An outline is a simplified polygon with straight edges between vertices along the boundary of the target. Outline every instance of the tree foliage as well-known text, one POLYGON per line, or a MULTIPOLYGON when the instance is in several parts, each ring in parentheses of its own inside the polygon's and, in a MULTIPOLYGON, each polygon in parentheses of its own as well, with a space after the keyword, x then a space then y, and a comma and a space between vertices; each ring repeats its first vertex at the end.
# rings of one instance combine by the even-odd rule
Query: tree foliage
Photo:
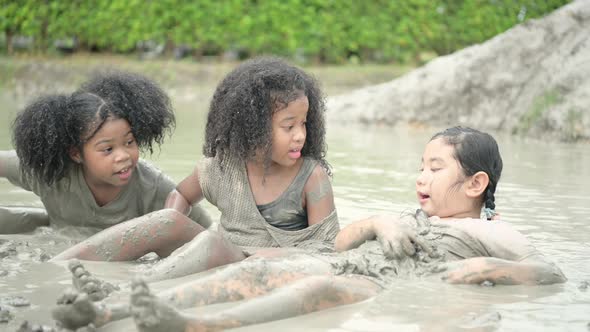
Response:
POLYGON ((299 57, 321 62, 339 63, 355 58, 361 61, 374 62, 406 61, 427 52, 443 55, 490 38, 527 19, 540 17, 569 2, 569 0, 374 0, 370 1, 334 0, 122 0, 0 0, 0 28, 4 32, 6 48, 11 53, 14 37, 28 37, 34 40, 34 51, 47 52, 57 39, 75 39, 79 48, 123 53, 134 51, 141 43, 150 42, 165 45, 168 50, 180 45, 193 50, 196 55, 218 55, 228 51, 249 55, 272 53, 288 57, 299 57))

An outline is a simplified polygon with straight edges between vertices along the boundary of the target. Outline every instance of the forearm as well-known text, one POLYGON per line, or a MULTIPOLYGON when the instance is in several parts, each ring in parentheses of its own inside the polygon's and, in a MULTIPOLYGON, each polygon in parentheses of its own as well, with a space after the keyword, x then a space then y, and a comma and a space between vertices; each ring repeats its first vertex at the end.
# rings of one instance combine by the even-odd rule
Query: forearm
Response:
POLYGON ((487 257, 478 257, 465 260, 462 263, 465 267, 460 277, 456 277, 451 276, 450 280, 454 283, 481 283, 485 281, 489 281, 495 284, 513 285, 520 284, 537 285, 561 283, 567 280, 559 268, 553 264, 542 261, 528 261, 518 262, 495 258, 487 257))
POLYGON ((41 226, 49 226, 49 218, 46 212, 43 208, 19 207, 0 207, 0 234, 12 234, 29 232, 41 226))
POLYGON ((336 237, 335 242, 335 250, 339 252, 344 251, 351 249, 356 248, 368 240, 372 240, 376 238, 376 235, 374 227, 374 216, 366 219, 355 222, 349 225, 341 230, 336 237))

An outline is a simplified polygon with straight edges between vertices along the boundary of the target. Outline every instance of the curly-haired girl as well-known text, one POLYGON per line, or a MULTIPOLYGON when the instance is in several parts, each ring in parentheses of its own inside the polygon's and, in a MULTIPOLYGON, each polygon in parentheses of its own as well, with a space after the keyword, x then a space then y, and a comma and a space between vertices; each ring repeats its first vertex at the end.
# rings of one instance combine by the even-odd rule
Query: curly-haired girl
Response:
MULTIPOLYGON (((163 209, 168 195, 175 187, 174 182, 157 169, 138 157, 140 150, 152 151, 154 145, 160 145, 168 132, 174 128, 175 119, 169 98, 155 83, 144 77, 130 73, 112 71, 97 74, 71 95, 50 95, 41 97, 31 103, 18 114, 13 124, 13 142, 16 151, 0 151, 0 176, 5 177, 13 184, 33 192, 40 197, 45 209, 32 216, 25 209, 1 208, 5 216, 0 223, 0 233, 11 233, 29 231, 40 225, 63 226, 83 226, 103 229, 137 217, 156 223, 169 219, 175 221, 160 227, 179 231, 166 234, 177 242, 174 247, 160 247, 159 253, 165 255, 192 238, 204 228, 179 213, 159 212, 155 218, 143 215, 163 209)), ((210 220, 201 208, 196 207, 191 217, 208 227, 210 220)))
MULTIPOLYGON (((218 233, 204 232, 169 258, 158 263, 152 270, 152 280, 180 276, 241 260, 262 248, 279 247, 298 247, 331 248, 339 228, 330 181, 330 168, 325 159, 326 152, 324 115, 325 107, 319 85, 310 75, 280 59, 263 57, 245 62, 228 74, 216 89, 211 102, 206 128, 205 157, 188 177, 183 180, 169 197, 166 206, 182 213, 204 197, 221 211, 218 233)), ((109 229, 97 234, 101 239, 91 238, 57 258, 62 259, 72 258, 95 259, 97 250, 109 239, 120 238, 124 229, 109 229)), ((265 254, 275 254, 274 249, 265 254)))
POLYGON ((202 152, 207 158, 196 167, 193 173, 180 183, 177 190, 188 203, 194 203, 204 196, 222 211, 219 232, 238 246, 274 247, 291 246, 309 239, 332 240, 338 232, 338 226, 331 185, 329 180, 330 168, 325 159, 326 152, 324 115, 325 109, 323 97, 317 82, 302 70, 276 58, 265 57, 247 61, 227 75, 216 89, 211 104, 206 127, 206 141, 202 152))

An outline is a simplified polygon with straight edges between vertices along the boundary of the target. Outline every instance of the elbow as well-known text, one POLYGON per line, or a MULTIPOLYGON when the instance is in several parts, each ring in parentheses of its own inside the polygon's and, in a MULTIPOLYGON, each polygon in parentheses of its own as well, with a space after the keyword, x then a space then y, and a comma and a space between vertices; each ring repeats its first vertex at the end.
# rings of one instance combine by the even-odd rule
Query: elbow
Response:
POLYGON ((170 208, 176 210, 185 215, 187 215, 190 211, 190 205, 188 201, 181 193, 176 190, 173 190, 168 196, 165 203, 165 208, 170 208))
POLYGON ((529 280, 528 284, 539 285, 548 285, 552 284, 563 283, 567 281, 567 279, 561 270, 557 266, 552 263, 545 263, 547 264, 538 265, 535 267, 530 280, 529 280))
POLYGON ((551 265, 551 266, 546 269, 546 271, 539 280, 538 284, 548 285, 549 284, 563 283, 567 281, 567 279, 561 270, 556 266, 552 264, 551 265))

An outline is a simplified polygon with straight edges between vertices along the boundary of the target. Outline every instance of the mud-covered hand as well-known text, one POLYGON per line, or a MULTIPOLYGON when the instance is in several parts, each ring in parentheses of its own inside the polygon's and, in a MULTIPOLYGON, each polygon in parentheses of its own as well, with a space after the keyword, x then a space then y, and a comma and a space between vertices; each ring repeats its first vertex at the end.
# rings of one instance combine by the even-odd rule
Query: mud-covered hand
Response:
POLYGON ((379 242, 386 257, 400 259, 415 255, 418 248, 420 248, 429 254, 432 254, 432 248, 425 243, 417 234, 414 229, 394 218, 390 217, 375 217, 373 220, 373 228, 376 238, 379 242))
POLYGON ((487 279, 489 276, 486 261, 484 257, 477 257, 463 260, 441 263, 432 270, 433 273, 441 274, 441 280, 454 284, 480 284, 486 281, 492 281, 487 279))

